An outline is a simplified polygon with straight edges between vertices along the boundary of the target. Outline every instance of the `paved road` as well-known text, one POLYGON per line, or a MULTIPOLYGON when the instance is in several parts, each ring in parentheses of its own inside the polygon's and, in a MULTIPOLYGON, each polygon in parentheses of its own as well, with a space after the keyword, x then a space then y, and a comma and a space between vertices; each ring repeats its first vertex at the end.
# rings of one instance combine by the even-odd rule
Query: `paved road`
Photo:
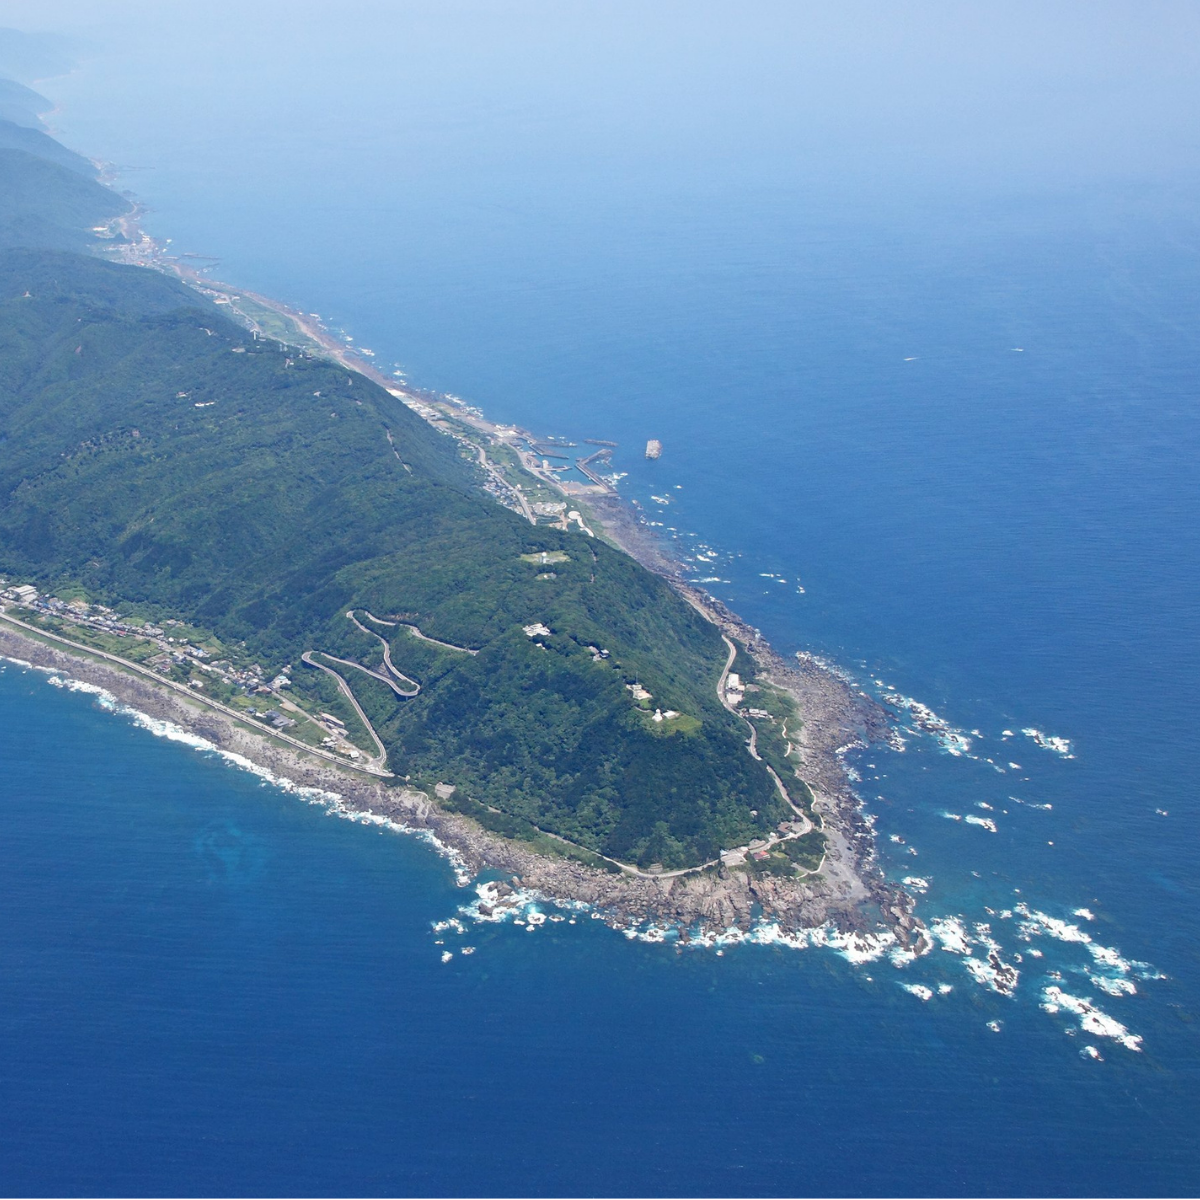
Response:
MULTIPOLYGON (((376 769, 386 766, 386 749, 344 678, 336 671, 315 660, 313 651, 305 651, 302 655, 302 660, 305 664, 320 670, 331 676, 356 712, 377 748, 378 754, 370 761, 376 769)), ((359 664, 345 663, 351 667, 359 664)), ((334 661, 346 662, 335 657, 334 661)), ((360 670, 367 670, 360 666, 360 670)))
POLYGON ((125 658, 61 636, 29 624, 0 611, 0 620, 19 627, 38 637, 59 643, 75 651, 119 665, 123 669, 145 677, 158 686, 171 689, 187 697, 190 701, 220 712, 258 733, 278 740, 349 770, 391 777, 391 772, 373 766, 365 766, 348 761, 343 757, 309 744, 276 730, 265 728, 252 721, 248 715, 176 682, 125 658))
POLYGON ((476 445, 480 464, 499 486, 512 494, 519 503, 522 513, 531 524, 536 524, 536 518, 521 489, 511 484, 504 476, 500 469, 491 463, 483 447, 476 445))
MULTIPOLYGON (((757 731, 752 721, 727 700, 725 686, 728 675, 736 658, 737 648, 728 636, 722 633, 722 638, 729 650, 729 654, 717 685, 718 698, 726 709, 742 720, 748 727, 751 732, 747 750, 755 760, 763 762, 757 750, 757 731)), ((804 823, 804 829, 794 837, 802 837, 815 827, 805 812, 795 804, 779 776, 769 764, 763 763, 764 767, 770 774, 780 794, 793 812, 804 823)))
POLYGON ((406 622, 387 620, 376 617, 368 610, 362 610, 369 619, 378 624, 393 627, 399 627, 407 629, 411 634, 419 639, 449 650, 476 656, 480 650, 454 645, 426 635, 416 625, 406 622))
MULTIPOLYGON (((386 638, 362 625, 351 610, 346 613, 347 618, 362 632, 379 640, 382 646, 384 662, 395 679, 411 685, 411 690, 406 690, 400 687, 392 680, 358 664, 350 663, 387 684, 399 695, 404 698, 413 698, 421 691, 420 684, 405 675, 396 668, 391 658, 390 645, 386 638)), ((374 620, 370 613, 364 610, 367 616, 374 620)))

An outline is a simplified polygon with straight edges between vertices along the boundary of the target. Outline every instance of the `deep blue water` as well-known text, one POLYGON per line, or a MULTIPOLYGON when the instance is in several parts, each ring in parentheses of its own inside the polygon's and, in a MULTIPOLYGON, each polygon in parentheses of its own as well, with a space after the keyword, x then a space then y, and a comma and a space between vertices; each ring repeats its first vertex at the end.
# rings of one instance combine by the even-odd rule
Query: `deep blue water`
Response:
MULTIPOLYGON (((980 960, 990 938, 1022 974, 1015 998, 997 995, 946 949, 910 966, 760 945, 691 953, 624 939, 593 921, 435 931, 466 899, 445 863, 418 841, 351 823, 12 666, 0 676, 4 752, 0 1178, 7 1192, 171 1193, 1194 1194, 1198 1181, 1195 682, 1200 676, 1198 416, 1200 225, 1194 140, 1182 122, 1196 101, 1188 10, 1165 4, 1143 23, 1120 6, 1055 6, 1024 10, 1025 33, 930 5, 909 29, 864 5, 872 23, 800 21, 786 5, 738 22, 722 4, 660 11, 473 5, 356 10, 355 21, 249 19, 232 41, 219 24, 113 12, 79 73, 44 85, 67 143, 115 162, 178 249, 220 257, 219 276, 303 305, 409 373, 542 433, 617 439, 623 491, 680 538, 702 578, 780 647, 823 652, 868 686, 918 698, 972 739, 959 757, 923 736, 856 759, 889 872, 923 887, 922 915, 958 922, 980 960), (1130 1044, 1047 1010, 1056 987, 1124 1025, 1130 1044), (1070 739, 1073 759, 1036 747, 1025 727, 1070 739), (656 464, 637 453, 651 435, 667 447, 656 464)), ((65 4, 59 26, 84 28, 65 4)))

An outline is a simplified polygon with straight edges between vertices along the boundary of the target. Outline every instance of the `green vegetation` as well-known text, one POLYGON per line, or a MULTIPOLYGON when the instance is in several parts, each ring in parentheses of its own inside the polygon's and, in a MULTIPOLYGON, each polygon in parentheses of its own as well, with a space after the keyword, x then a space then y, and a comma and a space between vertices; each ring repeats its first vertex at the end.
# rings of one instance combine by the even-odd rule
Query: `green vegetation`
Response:
POLYGON ((554 550, 556 551, 545 551, 522 554, 520 557, 522 561, 543 565, 549 565, 569 561, 570 556, 564 551, 554 550))
POLYGON ((813 809, 814 796, 808 784, 797 775, 798 759, 789 739, 798 733, 801 723, 793 699, 786 691, 768 682, 760 675, 755 660, 739 645, 732 669, 738 673, 746 687, 746 701, 741 710, 757 729, 757 748, 762 759, 779 775, 794 803, 803 809, 810 819, 820 823, 813 809), (768 716, 749 716, 751 709, 768 716))
POLYGON ((780 844, 780 849, 793 863, 807 871, 816 871, 821 864, 825 851, 826 835, 818 829, 813 829, 802 837, 785 841, 780 844))
POLYGON ((82 250, 96 240, 90 230, 128 211, 130 204, 115 193, 67 166, 46 159, 26 149, 0 149, 0 248, 25 247, 82 250))
POLYGON ((95 179, 98 173, 96 167, 86 158, 68 149, 40 130, 6 120, 0 119, 0 150, 18 150, 27 152, 37 157, 67 168, 90 179, 95 179))
POLYGON ((25 127, 42 128, 41 116, 54 108, 53 103, 33 90, 11 79, 0 78, 0 119, 25 127))
POLYGON ((458 442, 433 429, 389 392, 329 361, 249 335, 189 287, 155 273, 60 250, 126 203, 78 173, 20 150, 0 150, 0 245, 7 230, 46 232, 45 248, 0 250, 0 574, 55 594, 77 595, 151 616, 183 619, 273 671, 291 663, 297 703, 334 713, 361 735, 330 677, 299 665, 304 650, 319 650, 379 668, 381 645, 345 619, 351 607, 417 626, 429 637, 479 652, 465 655, 419 639, 401 625, 383 627, 396 668, 421 683, 420 695, 406 701, 359 671, 347 680, 388 749, 390 768, 426 787, 449 782, 471 817, 541 846, 548 833, 623 861, 688 866, 765 833, 787 814, 764 767, 746 754, 744 726, 720 705, 714 690, 726 652, 717 631, 657 577, 599 539, 529 524, 478 490, 478 468, 460 456, 458 442), (654 696, 643 710, 630 695, 635 682, 654 696), (654 708, 681 713, 673 721, 653 722, 654 708), (556 570, 537 572, 544 552, 556 570))

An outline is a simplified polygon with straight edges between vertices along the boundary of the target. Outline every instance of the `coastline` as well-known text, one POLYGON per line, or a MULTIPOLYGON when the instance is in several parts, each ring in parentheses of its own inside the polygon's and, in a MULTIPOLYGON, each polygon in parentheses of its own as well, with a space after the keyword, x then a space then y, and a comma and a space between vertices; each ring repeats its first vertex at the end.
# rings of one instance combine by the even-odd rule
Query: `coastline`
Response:
MULTIPOLYGON (((921 953, 929 943, 911 895, 885 880, 876 860, 875 839, 841 757, 848 749, 887 737, 888 714, 832 669, 809 657, 787 662, 748 624, 704 590, 687 582, 685 569, 612 487, 598 479, 586 486, 559 483, 518 452, 522 471, 584 510, 597 533, 661 577, 716 628, 746 646, 763 678, 790 695, 803 725, 794 742, 826 841, 824 858, 815 873, 792 877, 729 870, 724 866, 657 878, 616 863, 622 873, 607 872, 567 858, 551 857, 483 829, 468 818, 446 811, 425 793, 385 783, 251 727, 222 712, 81 650, 52 646, 5 623, 0 629, 0 653, 59 671, 107 691, 131 709, 182 728, 222 752, 242 757, 292 785, 335 794, 346 813, 369 815, 432 834, 470 877, 489 870, 509 874, 515 884, 553 900, 582 902, 596 907, 615 928, 641 922, 664 923, 703 934, 750 930, 756 922, 777 921, 789 931, 812 931, 828 924, 859 934, 881 931, 921 953)), ((259 335, 333 360, 385 388, 435 426, 465 442, 471 434, 495 498, 533 519, 522 490, 488 462, 484 445, 511 445, 511 435, 526 432, 496 425, 455 398, 429 393, 389 378, 310 316, 269 298, 213 280, 167 251, 139 227, 144 210, 136 204, 112 226, 113 241, 99 247, 106 258, 171 274, 224 307, 259 335), (283 329, 264 327, 264 312, 282 321, 283 329)))
POLYGON ((127 709, 180 729, 221 752, 251 763, 287 786, 322 794, 345 815, 384 820, 406 831, 429 833, 452 861, 461 886, 487 871, 505 875, 512 885, 552 902, 582 903, 593 907, 612 928, 627 929, 646 924, 675 926, 693 940, 753 929, 756 923, 775 922, 787 933, 811 931, 830 924, 843 933, 867 934, 888 928, 903 947, 925 938, 910 897, 887 885, 874 865, 872 835, 848 786, 839 782, 837 749, 866 730, 856 723, 863 711, 852 690, 821 668, 813 678, 758 648, 764 668, 776 672, 780 683, 809 698, 810 715, 835 713, 827 682, 834 679, 843 693, 836 720, 806 721, 803 748, 828 840, 827 857, 817 878, 793 879, 716 870, 675 878, 652 878, 602 871, 571 859, 550 857, 482 829, 470 819, 441 809, 428 795, 320 758, 315 752, 290 745, 252 729, 223 712, 109 662, 53 644, 6 623, 0 624, 0 657, 61 674, 107 693, 127 709), (812 682, 824 689, 814 704, 812 682))

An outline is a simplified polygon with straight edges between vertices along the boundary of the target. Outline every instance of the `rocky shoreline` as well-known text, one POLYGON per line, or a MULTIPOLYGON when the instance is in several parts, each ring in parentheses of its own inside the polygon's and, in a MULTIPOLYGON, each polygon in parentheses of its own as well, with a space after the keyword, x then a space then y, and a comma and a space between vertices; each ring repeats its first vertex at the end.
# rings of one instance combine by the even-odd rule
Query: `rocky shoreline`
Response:
POLYGON ((721 604, 679 582, 672 580, 724 630, 749 643, 762 671, 796 698, 804 724, 799 740, 806 780, 813 789, 827 839, 827 855, 820 874, 808 880, 719 870, 672 878, 645 878, 599 870, 570 859, 549 857, 483 829, 465 817, 445 811, 423 792, 339 767, 280 742, 225 715, 115 665, 44 642, 8 626, 0 626, 0 655, 59 673, 110 693, 119 703, 146 716, 179 727, 225 753, 237 755, 293 787, 317 791, 346 814, 370 815, 433 836, 453 863, 462 885, 486 871, 500 872, 513 885, 548 899, 590 904, 614 928, 673 925, 693 937, 749 930, 758 922, 776 922, 786 934, 832 925, 844 933, 891 933, 900 945, 921 947, 924 927, 914 918, 912 898, 887 884, 875 862, 873 835, 860 810, 838 753, 847 746, 883 736, 885 712, 828 670, 814 663, 787 663, 721 604))
MULTIPOLYGON (((345 812, 374 815, 433 835, 456 864, 461 882, 489 869, 507 874, 516 885, 549 898, 594 905, 611 925, 665 924, 709 934, 750 929, 757 921, 777 922, 786 933, 813 930, 830 923, 844 933, 882 933, 921 951, 929 941, 909 894, 887 883, 878 865, 874 837, 841 757, 848 749, 887 737, 886 710, 813 658, 785 661, 756 631, 714 597, 687 582, 685 569, 623 499, 611 493, 586 499, 603 536, 664 579, 723 632, 748 647, 765 678, 792 694, 803 724, 797 739, 805 781, 813 790, 826 839, 826 857, 817 876, 789 878, 721 870, 655 879, 601 871, 570 859, 549 857, 485 830, 467 818, 445 811, 424 793, 340 767, 278 741, 225 715, 117 666, 28 637, 9 626, 0 627, 0 654, 54 670, 106 690, 131 709, 177 726, 295 786, 331 793, 345 812)), ((171 256, 140 228, 141 209, 136 207, 117 223, 125 241, 113 248, 112 258, 168 272, 201 289, 221 286, 171 256)), ((242 290, 244 294, 295 323, 304 335, 337 361, 393 391, 397 384, 286 305, 242 290)))

